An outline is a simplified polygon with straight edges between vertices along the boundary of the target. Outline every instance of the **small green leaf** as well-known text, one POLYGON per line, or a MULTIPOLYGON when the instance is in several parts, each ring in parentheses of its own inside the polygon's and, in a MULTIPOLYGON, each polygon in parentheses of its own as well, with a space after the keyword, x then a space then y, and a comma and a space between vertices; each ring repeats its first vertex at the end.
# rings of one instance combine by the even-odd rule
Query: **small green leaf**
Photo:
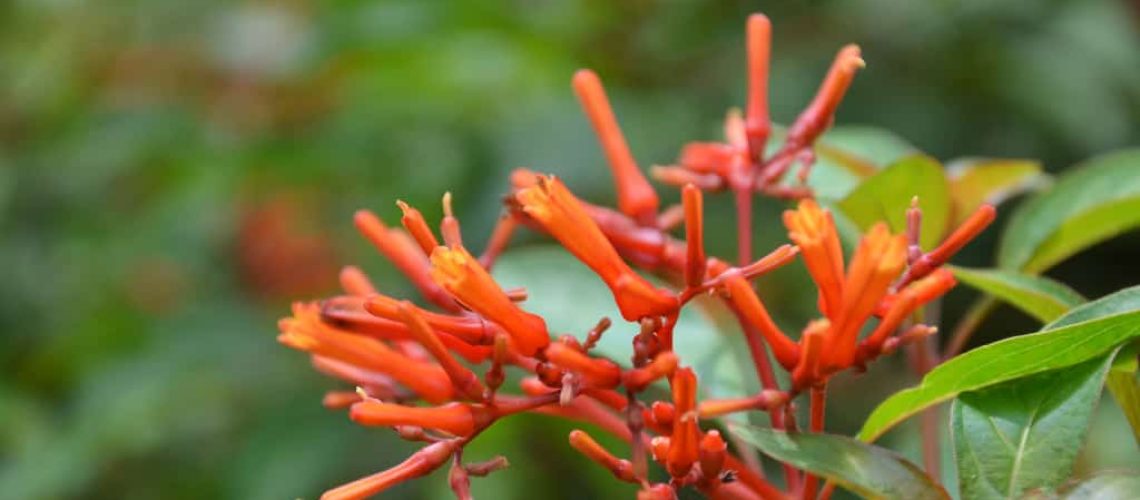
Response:
POLYGON ((906 212, 913 197, 918 196, 923 215, 921 230, 921 245, 927 249, 933 248, 943 238, 948 225, 950 213, 950 201, 949 188, 941 166, 936 160, 922 155, 916 155, 903 158, 865 181, 844 199, 838 203, 839 208, 864 231, 877 222, 886 221, 894 232, 903 232, 906 228, 906 212))
POLYGON ((864 440, 874 440, 896 424, 928 407, 955 397, 962 392, 976 390, 1010 380, 1050 370, 1074 365, 1101 355, 1132 339, 1140 337, 1140 312, 1134 311, 1079 323, 1052 330, 1014 337, 978 348, 943 363, 927 374, 918 386, 898 392, 879 405, 868 418, 858 436, 864 440))
POLYGON ((790 433, 764 428, 745 426, 733 426, 732 431, 745 441, 775 459, 802 469, 827 479, 852 492, 867 498, 930 499, 949 499, 947 492, 917 466, 889 450, 864 443, 845 436, 814 433, 790 433))
POLYGON ((1109 500, 1134 498, 1140 490, 1140 471, 1109 471, 1096 474, 1071 485, 1061 488, 1061 500, 1109 500))
POLYGON ((1087 434, 1089 423, 1114 356, 1109 355, 1072 366, 1010 381, 980 390, 961 394, 951 408, 951 424, 961 494, 964 498, 979 499, 1017 498, 1027 490, 1038 488, 1055 488, 1071 474, 1074 462, 1087 434))
POLYGON ((1038 273, 1089 246, 1140 225, 1140 211, 1136 201, 1140 196, 1140 177, 1134 174, 1140 166, 1140 149, 1128 149, 1090 159, 1061 176, 1051 189, 1036 196, 1019 207, 1003 234, 998 255, 999 267, 1038 273))
POLYGON ((957 226, 984 203, 998 204, 1008 198, 1030 189, 1041 186, 1047 177, 1043 175, 1040 164, 1036 161, 1016 159, 971 159, 954 160, 947 166, 953 209, 952 226, 957 226))
POLYGON ((1048 278, 1023 274, 1017 272, 997 269, 974 269, 958 267, 952 267, 954 274, 960 281, 1009 303, 1044 323, 1052 321, 1071 309, 1084 303, 1086 299, 1066 285, 1048 278))

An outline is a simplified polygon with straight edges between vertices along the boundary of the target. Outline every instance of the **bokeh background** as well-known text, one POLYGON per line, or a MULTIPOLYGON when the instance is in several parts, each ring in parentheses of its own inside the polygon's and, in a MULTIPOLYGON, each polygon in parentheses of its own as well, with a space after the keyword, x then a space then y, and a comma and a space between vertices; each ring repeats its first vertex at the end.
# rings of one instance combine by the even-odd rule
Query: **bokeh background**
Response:
MULTIPOLYGON (((1037 158, 1053 173, 1093 155, 1140 142, 1140 2, 1117 0, 695 2, 675 0, 358 1, 14 0, 0 3, 0 469, 0 498, 315 498, 323 489, 395 464, 413 448, 385 431, 359 428, 319 405, 321 393, 337 385, 311 372, 305 357, 275 344, 275 322, 294 300, 331 292, 339 265, 358 262, 392 295, 407 293, 407 286, 352 230, 351 213, 363 206, 394 222, 398 197, 419 206, 431 220, 439 216, 438 196, 452 189, 467 239, 479 249, 497 213, 509 169, 524 165, 558 173, 586 199, 612 200, 608 173, 568 84, 575 68, 592 66, 603 76, 634 151, 643 164, 670 162, 686 140, 716 138, 725 109, 743 103, 743 27, 746 14, 762 9, 774 21, 772 103, 775 120, 787 123, 810 98, 837 47, 858 41, 868 62, 839 111, 838 123, 883 126, 939 159, 969 156, 1037 158)), ((629 493, 564 445, 568 425, 527 416, 489 432, 471 452, 476 458, 506 453, 513 468, 474 484, 484 498, 586 498, 629 493)), ((1133 234, 1094 248, 1050 272, 1091 298, 1139 281, 1140 238, 1133 234)), ((910 381, 905 364, 895 360, 839 392, 829 407, 836 430, 855 428, 875 401, 910 381)), ((1137 463, 1117 410, 1107 402, 1081 467, 1137 463)), ((815 302, 797 274, 763 282, 782 323, 802 324, 815 302)), ((979 342, 1033 330, 1032 320, 1004 309, 984 325, 979 342)), ((760 245, 781 241, 777 202, 757 206, 760 245)), ((448 493, 442 477, 401 486, 393 497, 441 498, 448 493)), ((965 264, 991 264, 996 238, 989 233, 961 257, 965 264)), ((728 254, 734 240, 714 223, 709 238, 713 250, 728 254)), ((947 316, 961 310, 975 295, 963 289, 949 297, 947 316)), ((903 429, 893 444, 912 455, 916 445, 903 429)))

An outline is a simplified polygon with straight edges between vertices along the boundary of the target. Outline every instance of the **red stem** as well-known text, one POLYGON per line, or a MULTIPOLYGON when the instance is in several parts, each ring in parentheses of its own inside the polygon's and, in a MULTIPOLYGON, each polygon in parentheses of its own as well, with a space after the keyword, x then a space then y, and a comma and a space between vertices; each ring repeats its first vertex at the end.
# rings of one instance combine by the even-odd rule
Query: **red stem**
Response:
POLYGON ((752 191, 746 187, 739 189, 734 189, 737 222, 738 252, 738 263, 741 267, 746 266, 751 263, 752 245, 752 191))
MULTIPOLYGON (((826 385, 819 387, 813 387, 810 392, 810 404, 809 408, 810 412, 810 430, 814 433, 819 433, 823 432, 824 428, 826 397, 826 385)), ((815 498, 817 492, 819 480, 817 476, 809 474, 805 477, 802 499, 807 500, 811 500, 815 498)))
MULTIPOLYGON (((738 243, 738 261, 740 266, 746 266, 751 263, 752 243, 752 192, 748 183, 744 188, 734 189, 737 221, 738 243)), ((756 372, 764 389, 779 389, 767 352, 760 334, 745 321, 739 312, 734 310, 742 330, 752 358, 756 372)), ((785 481, 790 490, 799 483, 799 472, 792 466, 783 462, 785 481)), ((772 428, 780 430, 785 428, 783 414, 778 407, 769 410, 772 428)))
MULTIPOLYGON (((922 440, 924 468, 929 475, 936 478, 940 477, 941 466, 940 461, 939 416, 937 407, 932 407, 922 413, 920 421, 920 429, 922 440)), ((921 378, 934 367, 937 358, 934 345, 934 339, 931 335, 913 346, 916 374, 921 378)))

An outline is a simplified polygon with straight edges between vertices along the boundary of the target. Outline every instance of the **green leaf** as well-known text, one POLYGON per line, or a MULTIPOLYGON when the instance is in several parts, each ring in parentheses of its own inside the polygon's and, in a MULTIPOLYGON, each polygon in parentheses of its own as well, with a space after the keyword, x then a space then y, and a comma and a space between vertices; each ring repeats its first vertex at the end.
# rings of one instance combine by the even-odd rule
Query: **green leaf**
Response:
MULTIPOLYGON (((1140 342, 1134 341, 1119 352, 1109 374, 1106 385, 1114 399, 1121 408, 1129 422, 1138 445, 1140 445, 1140 383, 1136 381, 1137 368, 1137 356, 1140 349, 1140 342)), ((1053 329, 1099 317, 1140 309, 1140 287, 1131 287, 1114 293, 1074 309, 1064 316, 1045 326, 1045 330, 1053 329)))
POLYGON ((877 222, 886 221, 894 232, 903 232, 906 228, 906 212, 913 197, 918 196, 923 215, 921 230, 921 245, 927 249, 933 248, 943 237, 948 226, 950 211, 949 187, 941 166, 937 161, 927 156, 913 155, 900 160, 865 181, 837 205, 845 214, 864 231, 877 222))
POLYGON ((1052 321, 1071 309, 1084 303, 1085 299, 1081 295, 1062 283, 1043 277, 1023 274, 1013 271, 994 269, 974 269, 959 267, 951 267, 956 278, 960 281, 1009 303, 1044 323, 1052 321))
POLYGON ((815 433, 790 433, 764 428, 745 426, 733 426, 732 431, 745 441, 775 459, 821 476, 852 492, 867 498, 932 499, 949 499, 947 492, 917 466, 889 450, 864 443, 845 436, 815 433))
POLYGON ((1082 305, 1073 309, 1061 317, 1044 326, 1041 331, 1051 330, 1104 317, 1140 310, 1140 286, 1132 286, 1118 291, 1082 305))
POLYGON ((1088 500, 1092 499, 1107 500, 1134 498, 1140 489, 1140 471, 1110 471, 1096 474, 1072 485, 1067 486, 1061 489, 1061 500, 1088 500))
MULTIPOLYGON (((1049 268, 1088 247, 1134 228, 1140 226, 1140 197, 1105 204, 1090 210, 1068 220, 1063 224, 1048 238, 1042 242, 1032 260, 1024 266, 1026 271, 1036 273, 1041 272, 1049 268)), ((1140 162, 1135 167, 1140 168, 1140 162)))
POLYGON ((1036 196, 1018 208, 1003 234, 998 255, 999 267, 1038 273, 1085 248, 1140 225, 1140 177, 1134 174, 1140 166, 1140 149, 1128 149, 1093 158, 1075 167, 1059 179, 1051 189, 1036 196))
POLYGON ((956 227, 974 211, 984 203, 997 204, 1024 191, 1041 186, 1047 178, 1043 174, 1039 163, 1031 160, 1013 159, 971 159, 956 160, 947 166, 953 208, 952 225, 956 227))
POLYGON ((1109 355, 1069 367, 1018 379, 976 391, 961 394, 951 408, 951 424, 961 494, 965 499, 1018 498, 1024 491, 1036 488, 1056 488, 1071 474, 1074 462, 1087 434, 1089 423, 1114 356, 1109 355))
POLYGON ((930 406, 955 397, 962 392, 976 390, 1025 376, 1074 365, 1101 355, 1132 339, 1140 337, 1140 312, 1133 311, 1079 323, 1052 330, 1010 338, 975 349, 941 364, 926 375, 918 386, 898 392, 879 405, 868 418, 858 436, 864 440, 874 440, 896 424, 930 406))

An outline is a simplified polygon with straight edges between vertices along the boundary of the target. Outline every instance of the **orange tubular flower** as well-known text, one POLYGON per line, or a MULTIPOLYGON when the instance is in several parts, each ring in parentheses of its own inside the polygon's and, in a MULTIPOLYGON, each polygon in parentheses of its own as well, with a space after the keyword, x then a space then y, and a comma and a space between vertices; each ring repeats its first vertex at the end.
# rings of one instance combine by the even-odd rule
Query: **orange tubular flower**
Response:
POLYGON ((397 200, 396 203, 403 213, 401 222, 404 227, 420 247, 425 255, 430 254, 435 247, 439 246, 438 242, 420 211, 409 205, 401 200, 397 200))
POLYGON ((573 87, 598 137, 613 173, 618 194, 618 206, 622 212, 646 225, 651 225, 655 221, 659 203, 657 194, 638 168, 617 122, 601 82, 596 74, 589 70, 580 70, 573 76, 573 87))
POLYGON ((439 337, 407 301, 406 301, 400 304, 400 312, 405 322, 420 345, 432 355, 447 374, 454 387, 472 400, 482 399, 485 390, 479 379, 472 371, 455 360, 448 351, 439 337))
POLYGON ((698 408, 700 418, 714 418, 741 411, 766 410, 781 406, 788 401, 788 394, 778 390, 763 390, 758 394, 750 397, 742 398, 705 400, 699 403, 698 408))
POLYGON ((764 14, 751 14, 748 19, 746 29, 748 68, 748 96, 746 120, 746 129, 752 156, 757 159, 761 157, 771 128, 768 106, 768 80, 771 39, 771 23, 764 14))
POLYGON ((692 369, 687 367, 676 370, 673 380, 673 395, 676 417, 667 458, 667 469, 674 478, 680 478, 687 475, 693 463, 699 459, 699 448, 700 430, 698 424, 698 414, 696 410, 696 398, 697 382, 695 374, 692 369))
POLYGON ((462 445, 463 441, 458 439, 453 439, 434 443, 420 450, 398 465, 387 470, 352 482, 328 491, 322 495, 321 500, 353 500, 367 498, 378 494, 395 485, 408 480, 423 476, 433 471, 447 461, 462 445))
MULTIPOLYGON (((491 341, 496 331, 494 326, 476 317, 447 315, 424 310, 409 303, 407 305, 411 308, 433 328, 477 345, 484 345, 491 341)), ((382 294, 374 294, 367 297, 360 303, 365 311, 378 319, 382 319, 403 322, 403 316, 400 310, 400 305, 404 302, 382 294)), ((341 308, 360 307, 355 303, 337 298, 327 301, 341 308)))
POLYGON ((685 283, 688 287, 697 287, 703 282, 705 274, 706 258, 703 242, 703 204, 701 191, 694 186, 690 184, 684 187, 682 193, 685 217, 687 249, 685 271, 684 275, 685 283))
POLYGON ((797 118, 789 128, 784 151, 790 151, 794 148, 802 148, 812 143, 832 122, 835 111, 854 78, 855 72, 865 66, 859 47, 855 45, 847 45, 840 50, 816 96, 806 109, 797 118))
POLYGON ((895 295, 884 299, 879 306, 881 310, 886 311, 882 319, 873 332, 861 341, 859 357, 861 362, 881 352, 886 341, 899 327, 905 318, 911 315, 921 306, 932 301, 945 294, 955 286, 956 282, 952 272, 946 269, 938 269, 926 277, 912 283, 895 295))
POLYGON ((476 415, 471 406, 460 403, 450 403, 435 407, 418 407, 387 403, 371 399, 354 404, 351 408, 349 416, 353 421, 362 425, 375 426, 412 426, 443 431, 459 437, 470 436, 475 430, 478 423, 476 415))
POLYGON ((623 378, 623 384, 630 390, 634 392, 639 392, 651 383, 658 379, 670 376, 676 368, 679 361, 677 355, 671 351, 666 351, 659 354, 648 364, 643 367, 630 370, 624 373, 623 378))
POLYGON ((749 324, 754 327, 761 333, 771 349, 778 362, 787 369, 794 367, 800 358, 799 347, 784 334, 773 321, 750 284, 737 274, 724 277, 724 286, 729 296, 729 300, 749 324))
POLYGON ((436 248, 431 255, 431 277, 448 291, 458 300, 476 312, 501 326, 510 336, 514 347, 522 354, 529 356, 544 348, 550 341, 546 323, 541 317, 524 311, 513 302, 479 263, 462 247, 441 247, 436 248))
POLYGON ((281 320, 278 341, 293 348, 348 363, 369 370, 385 373, 415 392, 428 401, 438 403, 451 398, 453 391, 446 374, 439 366, 411 359, 393 350, 377 340, 334 329, 320 322, 319 307, 315 304, 296 303, 293 308, 294 316, 281 320))
POLYGON ((586 382, 595 387, 606 388, 613 388, 621 381, 621 368, 610 360, 591 357, 573 347, 561 342, 555 342, 546 347, 545 354, 547 358, 552 363, 581 376, 586 382))
POLYGON ((906 263, 906 241, 903 235, 891 235, 885 224, 878 223, 865 235, 854 255, 843 288, 843 303, 839 319, 833 323, 829 338, 834 346, 828 353, 825 360, 828 369, 837 369, 851 366, 854 361, 856 341, 860 329, 874 311, 878 303, 883 299, 894 280, 899 277, 906 263))
POLYGON ((727 454, 727 444, 721 437, 717 430, 709 430, 702 439, 700 443, 699 463, 702 472, 706 480, 716 479, 723 467, 727 454))
POLYGON ((513 199, 523 213, 538 224, 580 260, 598 274, 611 290, 622 315, 627 321, 634 321, 644 317, 668 315, 679 308, 679 300, 673 293, 655 287, 631 269, 621 258, 594 221, 568 189, 555 177, 539 176, 535 184, 517 191, 513 199))
POLYGON ((630 461, 616 458, 584 431, 574 429, 569 435, 569 442, 571 446, 591 460, 606 468, 619 480, 635 483, 639 482, 634 472, 633 467, 630 461))
POLYGON ((819 288, 820 296, 820 309, 831 321, 836 321, 842 300, 843 266, 843 256, 837 232, 830 211, 821 209, 815 201, 807 199, 800 202, 797 209, 785 211, 783 217, 790 239, 797 244, 809 272, 819 288))

